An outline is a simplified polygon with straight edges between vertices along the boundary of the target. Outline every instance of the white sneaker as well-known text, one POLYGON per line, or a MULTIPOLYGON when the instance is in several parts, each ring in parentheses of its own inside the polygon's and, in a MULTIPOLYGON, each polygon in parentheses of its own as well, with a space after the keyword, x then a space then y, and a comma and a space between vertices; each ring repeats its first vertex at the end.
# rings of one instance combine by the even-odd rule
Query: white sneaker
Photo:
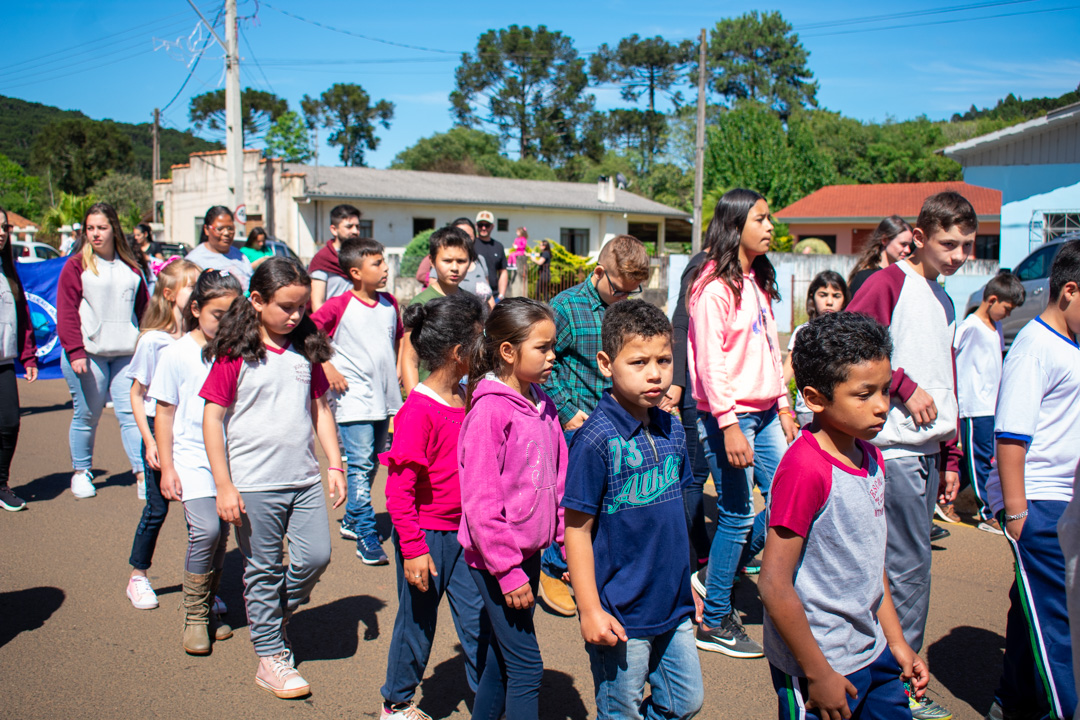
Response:
POLYGON ((82 471, 77 471, 72 475, 71 482, 71 491, 74 496, 79 499, 84 499, 96 496, 96 489, 92 482, 92 473, 87 469, 82 471))
POLYGON ((397 705, 388 710, 384 702, 380 716, 380 720, 432 720, 430 716, 422 711, 412 703, 397 705))
POLYGON ((212 611, 218 615, 222 615, 227 614, 227 607, 220 597, 219 598, 216 594, 213 599, 212 611))
POLYGON ((292 659, 290 650, 285 650, 275 655, 267 657, 261 657, 255 681, 259 685, 279 698, 286 699, 300 697, 310 693, 310 686, 292 665, 292 659))
POLYGON ((137 489, 137 498, 140 500, 146 500, 146 488, 145 477, 137 477, 136 487, 137 489))
POLYGON ((160 605, 157 597, 148 578, 144 576, 135 575, 130 577, 126 590, 126 594, 134 608, 142 610, 155 609, 160 605))

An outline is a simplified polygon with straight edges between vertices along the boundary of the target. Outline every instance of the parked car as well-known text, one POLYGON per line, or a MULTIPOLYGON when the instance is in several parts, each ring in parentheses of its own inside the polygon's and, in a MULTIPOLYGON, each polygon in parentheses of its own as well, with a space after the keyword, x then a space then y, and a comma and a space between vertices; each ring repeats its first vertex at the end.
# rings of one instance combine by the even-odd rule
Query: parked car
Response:
POLYGON ((287 244, 282 241, 275 239, 267 239, 265 247, 272 250, 275 256, 293 258, 299 262, 299 258, 291 249, 287 244))
POLYGON ((161 253, 164 259, 167 260, 172 257, 176 256, 184 258, 191 249, 182 243, 160 243, 161 253))
MULTIPOLYGON (((1002 321, 1002 328, 1006 349, 1010 347, 1013 340, 1022 327, 1037 316, 1045 309, 1049 294, 1049 275, 1055 257, 1065 243, 1072 240, 1080 240, 1080 232, 1069 232, 1053 241, 1042 244, 1021 261, 1013 271, 1021 281, 1025 289, 1026 296, 1024 305, 1014 310, 1010 316, 1002 321)), ((975 311, 982 302, 983 287, 970 295, 966 305, 965 317, 975 311)))
POLYGON ((35 241, 15 240, 11 240, 14 257, 17 261, 31 263, 62 257, 57 249, 47 244, 35 241))

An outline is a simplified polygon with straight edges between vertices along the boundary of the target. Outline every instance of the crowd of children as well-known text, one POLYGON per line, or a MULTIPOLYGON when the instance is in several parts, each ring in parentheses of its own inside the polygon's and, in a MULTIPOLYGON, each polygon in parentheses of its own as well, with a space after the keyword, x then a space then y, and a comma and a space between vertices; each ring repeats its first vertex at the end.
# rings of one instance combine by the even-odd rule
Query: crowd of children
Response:
MULTIPOLYGON (((58 332, 74 408, 70 437, 74 496, 93 497, 91 466, 95 427, 110 396, 145 505, 133 542, 126 595, 138 610, 159 606, 147 572, 170 501, 181 502, 189 534, 183 581, 183 651, 202 656, 231 635, 218 594, 231 524, 242 556, 245 612, 258 662, 255 683, 280 698, 304 697, 311 691, 294 658, 287 625, 330 562, 329 514, 314 443, 326 455, 332 508, 345 507, 339 530, 367 565, 394 564, 399 599, 381 692, 383 720, 427 718, 413 700, 429 659, 442 597, 446 594, 465 662, 474 718, 538 718, 543 662, 533 617, 538 598, 554 613, 579 617, 600 718, 694 718, 705 702, 698 649, 738 658, 767 657, 781 718, 946 720, 952 713, 927 697, 928 669, 920 657, 929 609, 932 517, 949 515, 961 481, 974 487, 979 528, 1006 536, 1016 560, 1003 673, 990 718, 1071 717, 1077 705, 1068 613, 1080 554, 1080 513, 1071 502, 1080 443, 1080 242, 1065 243, 1053 263, 1048 307, 1019 333, 1004 361, 1000 321, 1026 300, 1023 285, 1008 272, 991 279, 978 309, 960 325, 938 278, 954 274, 971 253, 978 222, 970 202, 950 191, 928 198, 914 226, 897 221, 881 232, 876 267, 861 269, 853 298, 843 277, 828 270, 812 280, 806 300, 808 322, 794 330, 784 358, 772 308, 780 293, 767 255, 773 232, 767 200, 756 192, 737 188, 720 197, 703 243, 684 275, 674 326, 656 306, 635 298, 649 272, 645 247, 627 234, 606 243, 590 276, 549 303, 505 296, 504 261, 490 247, 491 215, 481 217, 480 250, 461 223, 434 231, 429 242, 430 285, 403 310, 388 292, 384 247, 359 235, 359 210, 346 204, 331 211, 331 238, 306 271, 296 260, 268 255, 237 269, 231 212, 210 208, 204 253, 165 263, 151 285, 125 242, 113 207, 96 203, 84 217, 85 240, 63 267, 58 294, 58 332), (765 614, 763 643, 748 636, 732 598, 739 575, 757 572, 765 614), (370 499, 379 464, 387 466, 386 505, 393 526, 388 557, 370 499), (463 280, 486 254, 490 298, 464 289, 463 280), (701 488, 711 474, 718 499, 715 533, 707 534, 701 488), (767 507, 755 513, 755 486, 767 507)), ((33 336, 5 230, 0 237, 0 390, 8 401, 0 418, 0 503, 11 511, 22 507, 5 482, 19 428, 13 359, 35 377, 33 336)))

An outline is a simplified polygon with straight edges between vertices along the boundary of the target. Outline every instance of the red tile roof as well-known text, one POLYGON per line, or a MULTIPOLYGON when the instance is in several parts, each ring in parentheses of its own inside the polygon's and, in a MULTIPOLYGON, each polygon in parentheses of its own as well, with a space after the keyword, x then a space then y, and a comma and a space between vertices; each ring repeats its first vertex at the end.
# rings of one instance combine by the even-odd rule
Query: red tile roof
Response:
POLYGON ((18 228, 23 228, 32 227, 37 229, 41 229, 39 225, 20 215, 9 210, 6 210, 7 222, 18 228))
POLYGON ((917 216, 925 199, 939 192, 950 190, 959 192, 971 202, 980 218, 1000 216, 1002 197, 1001 191, 961 182, 929 182, 925 183, 906 183, 859 185, 833 185, 822 188, 775 213, 776 218, 789 222, 793 220, 820 219, 840 220, 869 218, 878 220, 893 214, 913 219, 917 216))

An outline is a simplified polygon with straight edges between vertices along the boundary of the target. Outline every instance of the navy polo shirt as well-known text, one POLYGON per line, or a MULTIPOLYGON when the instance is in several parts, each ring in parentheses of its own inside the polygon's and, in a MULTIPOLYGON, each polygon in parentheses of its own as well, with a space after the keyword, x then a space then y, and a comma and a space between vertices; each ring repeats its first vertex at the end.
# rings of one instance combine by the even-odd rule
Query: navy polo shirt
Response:
POLYGON ((691 478, 683 426, 669 414, 653 407, 649 412, 650 422, 646 425, 636 419, 605 391, 596 409, 574 435, 569 450, 569 462, 562 506, 595 516, 593 546, 596 583, 603 608, 621 623, 630 637, 649 637, 671 630, 695 611, 690 588, 689 543, 682 488, 691 478))

